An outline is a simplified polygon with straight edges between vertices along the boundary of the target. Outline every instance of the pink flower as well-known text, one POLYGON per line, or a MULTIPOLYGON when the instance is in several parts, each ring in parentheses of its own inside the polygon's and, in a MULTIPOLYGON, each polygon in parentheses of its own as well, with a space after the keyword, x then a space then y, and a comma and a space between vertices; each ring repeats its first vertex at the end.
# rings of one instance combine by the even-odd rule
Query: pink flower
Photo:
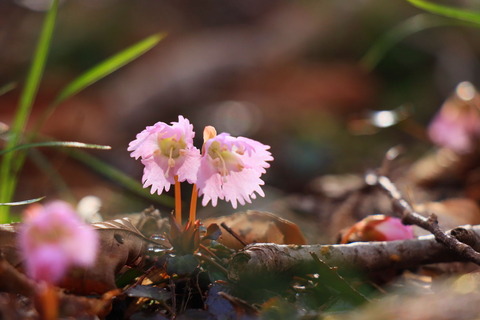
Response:
POLYGON ((345 243, 357 241, 389 241, 410 239, 414 238, 414 235, 412 226, 407 226, 403 224, 399 218, 382 215, 371 215, 358 222, 347 231, 342 238, 342 243, 345 243))
POLYGON ((213 206, 216 206, 218 199, 225 200, 232 203, 233 208, 237 208, 237 201, 242 205, 256 198, 256 193, 264 197, 264 193, 260 186, 265 183, 260 178, 266 171, 269 166, 267 162, 273 160, 271 153, 267 151, 270 147, 253 140, 242 137, 233 137, 226 133, 222 133, 216 136, 215 131, 213 127, 207 127, 204 134, 206 138, 203 149, 203 154, 198 173, 197 184, 199 191, 199 196, 203 195, 202 205, 206 205, 211 201, 213 206))
POLYGON ((148 127, 137 135, 135 140, 129 143, 128 151, 132 151, 131 156, 136 159, 141 158, 141 162, 145 165, 142 181, 145 187, 151 186, 151 193, 169 191, 170 185, 175 183, 175 175, 180 182, 187 180, 190 183, 195 183, 199 164, 200 153, 198 149, 193 146, 193 138, 195 134, 192 126, 188 120, 180 115, 178 122, 172 122, 170 126, 163 122, 158 122, 152 126, 148 127))
POLYGON ((24 221, 19 232, 19 245, 25 261, 26 272, 33 279, 54 284, 60 280, 71 266, 76 265, 86 267, 91 266, 95 262, 99 239, 95 230, 81 221, 70 205, 61 201, 55 201, 45 205, 35 204, 29 207, 25 212, 24 221))
POLYGON ((380 217, 377 224, 373 222, 369 225, 364 232, 366 235, 370 232, 378 237, 378 240, 389 241, 410 239, 414 238, 413 230, 412 226, 408 226, 403 224, 399 218, 386 216, 388 217, 380 217), (371 231, 369 230, 371 226, 371 231))
POLYGON ((429 125, 428 132, 430 139, 437 145, 448 148, 458 153, 468 153, 473 151, 480 138, 480 121, 479 98, 473 85, 467 82, 462 82, 457 87, 455 96, 446 101, 440 110, 429 125))

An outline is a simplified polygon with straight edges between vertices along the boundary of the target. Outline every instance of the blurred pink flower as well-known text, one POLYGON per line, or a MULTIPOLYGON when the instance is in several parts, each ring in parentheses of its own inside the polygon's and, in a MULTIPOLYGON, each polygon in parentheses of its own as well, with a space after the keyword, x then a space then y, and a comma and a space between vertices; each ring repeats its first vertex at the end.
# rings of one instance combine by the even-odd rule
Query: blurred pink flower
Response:
POLYGON ((19 232, 18 239, 21 251, 25 260, 26 273, 35 280, 42 280, 53 284, 59 281, 65 274, 69 267, 75 265, 87 267, 93 265, 95 261, 99 242, 98 235, 93 228, 81 221, 70 205, 62 201, 54 201, 45 205, 35 204, 29 207, 25 212, 24 221, 19 232))
POLYGON ((371 215, 358 222, 347 231, 340 242, 345 243, 356 241, 389 241, 411 239, 415 237, 414 235, 412 226, 404 225, 399 218, 382 215, 371 215))
POLYGON ((455 96, 446 101, 429 125, 428 130, 429 137, 435 144, 452 150, 458 153, 468 153, 474 150, 480 138, 480 111, 478 106, 479 100, 478 94, 472 84, 467 82, 462 82, 457 87, 455 96))
POLYGON ((260 186, 265 183, 260 178, 266 171, 265 169, 271 166, 266 162, 274 160, 269 151, 267 151, 270 147, 253 140, 242 137, 233 137, 226 133, 215 135, 213 127, 207 127, 204 133, 206 140, 203 147, 203 153, 198 173, 197 184, 199 191, 199 196, 203 195, 202 205, 206 205, 211 201, 213 206, 216 206, 219 199, 228 201, 232 203, 233 208, 237 208, 237 201, 242 205, 256 198, 255 192, 264 197, 264 193, 260 186))
POLYGON ((156 193, 160 194, 164 191, 169 191, 170 185, 175 183, 174 177, 178 175, 178 180, 181 182, 186 180, 190 183, 195 183, 199 165, 200 153, 198 149, 193 146, 193 138, 195 134, 192 126, 189 121, 180 115, 178 122, 172 122, 170 126, 163 122, 158 122, 152 126, 149 126, 137 135, 135 140, 129 143, 128 151, 132 151, 131 156, 136 159, 141 158, 141 162, 145 165, 142 181, 145 188, 151 185, 151 194, 156 193))

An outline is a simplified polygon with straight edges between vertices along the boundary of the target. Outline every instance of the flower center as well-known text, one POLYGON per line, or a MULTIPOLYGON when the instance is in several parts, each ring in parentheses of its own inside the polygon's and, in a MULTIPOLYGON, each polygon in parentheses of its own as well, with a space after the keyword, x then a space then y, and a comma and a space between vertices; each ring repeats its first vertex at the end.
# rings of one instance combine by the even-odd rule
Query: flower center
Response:
POLYGON ((170 138, 158 138, 158 144, 160 152, 163 156, 168 157, 168 168, 165 175, 168 176, 170 168, 173 168, 175 165, 175 159, 179 158, 182 154, 182 150, 186 148, 186 142, 182 139, 178 140, 173 137, 170 138))
POLYGON ((186 142, 181 139, 178 141, 173 137, 169 138, 163 138, 159 139, 158 143, 160 150, 162 154, 163 155, 173 159, 178 158, 181 154, 181 150, 186 148, 186 142))
POLYGON ((228 176, 230 172, 239 172, 243 170, 244 166, 237 152, 229 150, 227 147, 221 145, 218 141, 213 141, 208 150, 208 155, 213 159, 212 163, 221 175, 223 177, 228 176))

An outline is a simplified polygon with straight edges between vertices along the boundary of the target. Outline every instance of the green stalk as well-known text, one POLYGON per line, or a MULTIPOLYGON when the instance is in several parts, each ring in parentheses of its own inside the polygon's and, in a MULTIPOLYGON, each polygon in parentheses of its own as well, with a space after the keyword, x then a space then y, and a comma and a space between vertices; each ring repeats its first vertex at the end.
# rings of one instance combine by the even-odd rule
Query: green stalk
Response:
MULTIPOLYGON (((10 149, 16 147, 21 140, 35 99, 44 70, 47 57, 55 24, 56 17, 58 10, 58 0, 54 0, 51 7, 46 16, 43 24, 42 29, 25 85, 20 98, 18 109, 15 116, 9 138, 6 145, 6 149, 10 149)), ((0 202, 5 203, 11 202, 16 184, 16 170, 12 170, 16 159, 17 152, 9 152, 4 155, 0 167, 0 202)), ((8 206, 0 206, 0 223, 5 223, 10 221, 8 206)))

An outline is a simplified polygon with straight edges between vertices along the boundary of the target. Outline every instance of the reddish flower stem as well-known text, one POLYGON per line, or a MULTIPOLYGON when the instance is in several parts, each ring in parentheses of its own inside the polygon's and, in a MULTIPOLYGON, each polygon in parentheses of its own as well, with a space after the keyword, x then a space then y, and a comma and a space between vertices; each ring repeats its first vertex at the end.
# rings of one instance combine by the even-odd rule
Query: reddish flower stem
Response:
POLYGON ((196 185, 197 184, 193 184, 192 191, 192 193, 190 205, 189 220, 192 224, 195 222, 196 218, 196 213, 198 194, 198 189, 196 185))
POLYGON ((174 175, 175 184, 174 188, 175 192, 175 218, 177 223, 181 226, 182 224, 182 215, 181 190, 180 182, 178 180, 178 175, 174 175))
POLYGON ((50 284, 46 283, 42 286, 37 294, 36 301, 40 319, 43 320, 58 320, 58 309, 59 305, 58 296, 54 286, 50 284))

